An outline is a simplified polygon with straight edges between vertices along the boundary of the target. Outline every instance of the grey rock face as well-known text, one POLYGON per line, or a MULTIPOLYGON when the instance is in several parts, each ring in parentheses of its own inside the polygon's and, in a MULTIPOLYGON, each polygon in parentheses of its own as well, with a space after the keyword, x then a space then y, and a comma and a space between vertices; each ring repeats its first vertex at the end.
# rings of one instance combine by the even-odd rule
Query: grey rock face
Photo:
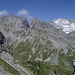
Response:
POLYGON ((66 39, 68 37, 67 34, 65 32, 63 32, 63 30, 59 29, 58 29, 51 24, 47 23, 47 22, 39 20, 41 19, 35 18, 33 19, 33 21, 31 22, 31 25, 33 28, 36 29, 35 31, 38 29, 39 31, 36 33, 36 35, 40 35, 42 39, 42 37, 47 37, 47 39, 49 39, 53 44, 57 48, 63 48, 66 49, 66 47, 65 46, 67 46, 67 44, 69 40, 68 39, 66 39), (44 35, 42 35, 42 33, 44 33, 44 35), (39 33, 39 32, 41 32, 39 33), (40 34, 41 33, 41 34, 40 34), (64 42, 63 42, 64 41, 64 42))
POLYGON ((5 38, 5 37, 0 30, 0 45, 4 44, 6 39, 5 38))
MULTIPOLYGON (((15 33, 21 32, 26 30, 25 29, 29 27, 29 23, 28 22, 26 18, 25 20, 25 18, 11 15, 9 16, 1 16, 0 19, 0 29, 4 34, 9 33, 11 35, 15 33), (4 31, 3 32, 3 30, 4 30, 4 31)), ((7 36, 8 36, 8 35, 7 34, 7 36)))

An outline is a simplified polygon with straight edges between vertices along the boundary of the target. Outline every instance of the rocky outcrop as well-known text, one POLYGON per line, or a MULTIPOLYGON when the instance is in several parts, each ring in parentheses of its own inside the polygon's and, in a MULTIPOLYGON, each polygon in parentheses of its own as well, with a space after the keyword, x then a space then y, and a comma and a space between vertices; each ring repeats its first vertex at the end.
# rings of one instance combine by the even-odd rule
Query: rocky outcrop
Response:
POLYGON ((6 39, 5 38, 5 37, 1 31, 0 32, 0 45, 4 44, 6 39))
POLYGON ((8 52, 7 51, 6 45, 7 47, 6 39, 2 32, 0 30, 0 53, 2 53, 2 51, 8 52))

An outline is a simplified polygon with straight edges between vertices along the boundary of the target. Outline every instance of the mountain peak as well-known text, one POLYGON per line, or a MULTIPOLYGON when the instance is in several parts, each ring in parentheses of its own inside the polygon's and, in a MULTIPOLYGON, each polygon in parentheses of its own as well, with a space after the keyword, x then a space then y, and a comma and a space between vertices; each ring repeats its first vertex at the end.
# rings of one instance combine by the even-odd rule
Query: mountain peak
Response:
POLYGON ((69 33, 75 30, 75 21, 70 19, 60 18, 59 19, 55 19, 49 23, 51 24, 57 28, 61 29, 66 33, 68 34, 69 33))
POLYGON ((69 19, 60 18, 58 19, 54 19, 54 21, 56 24, 59 23, 65 24, 69 24, 71 23, 67 20, 69 19))

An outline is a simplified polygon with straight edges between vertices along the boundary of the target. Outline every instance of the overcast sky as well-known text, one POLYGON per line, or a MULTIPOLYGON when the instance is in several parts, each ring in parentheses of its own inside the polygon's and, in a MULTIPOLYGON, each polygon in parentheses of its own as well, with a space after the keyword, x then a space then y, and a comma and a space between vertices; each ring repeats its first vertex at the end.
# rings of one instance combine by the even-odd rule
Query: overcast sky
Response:
POLYGON ((75 19, 75 0, 0 0, 0 15, 6 15, 13 14, 17 15, 24 16, 28 19, 30 20, 35 17, 39 17, 40 19, 48 21, 58 18, 66 18, 75 19))

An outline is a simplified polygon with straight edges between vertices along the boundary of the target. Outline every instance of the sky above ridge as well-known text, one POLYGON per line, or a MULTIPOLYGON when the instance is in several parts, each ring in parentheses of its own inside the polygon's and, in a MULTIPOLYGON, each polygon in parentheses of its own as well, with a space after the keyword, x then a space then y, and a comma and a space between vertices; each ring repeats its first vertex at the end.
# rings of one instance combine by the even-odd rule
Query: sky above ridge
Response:
POLYGON ((0 16, 3 15, 16 14, 14 15, 24 16, 29 20, 30 20, 35 17, 39 17, 41 19, 49 22, 50 21, 57 18, 66 18, 75 19, 75 0, 0 0, 0 16))

